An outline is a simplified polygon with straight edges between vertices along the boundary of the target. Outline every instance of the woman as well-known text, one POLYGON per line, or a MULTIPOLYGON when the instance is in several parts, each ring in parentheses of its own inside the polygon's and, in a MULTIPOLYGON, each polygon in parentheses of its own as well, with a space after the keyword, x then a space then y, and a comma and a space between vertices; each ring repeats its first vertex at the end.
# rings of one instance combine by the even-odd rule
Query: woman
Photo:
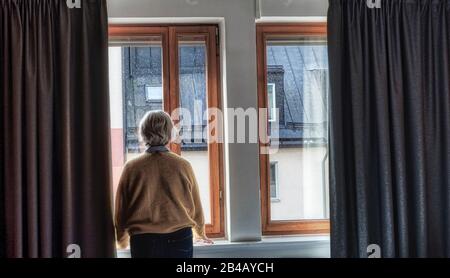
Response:
POLYGON ((193 254, 193 232, 196 239, 208 243, 213 243, 205 235, 204 216, 200 200, 198 185, 191 166, 185 159, 169 151, 168 146, 174 126, 170 117, 167 113, 160 111, 146 113, 139 126, 140 139, 148 146, 146 153, 126 164, 121 177, 116 198, 116 228, 118 247, 125 248, 130 244, 132 258, 191 258, 193 254))

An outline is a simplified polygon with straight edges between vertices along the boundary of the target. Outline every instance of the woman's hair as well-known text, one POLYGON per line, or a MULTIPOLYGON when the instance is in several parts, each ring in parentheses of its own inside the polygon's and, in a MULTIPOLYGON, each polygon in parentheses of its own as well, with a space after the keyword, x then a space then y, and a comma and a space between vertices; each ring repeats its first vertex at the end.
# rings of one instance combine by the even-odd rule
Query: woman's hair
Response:
POLYGON ((166 112, 162 111, 151 111, 146 113, 140 122, 139 127, 139 136, 141 141, 150 146, 162 146, 166 145, 171 141, 172 133, 174 126, 170 116, 166 112))

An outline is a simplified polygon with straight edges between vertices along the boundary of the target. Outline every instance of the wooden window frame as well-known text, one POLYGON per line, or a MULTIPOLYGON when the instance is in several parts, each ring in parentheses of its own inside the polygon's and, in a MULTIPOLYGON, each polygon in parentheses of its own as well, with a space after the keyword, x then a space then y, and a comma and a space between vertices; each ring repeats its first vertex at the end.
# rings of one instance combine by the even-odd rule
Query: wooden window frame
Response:
MULTIPOLYGON (((269 155, 260 153, 260 171, 261 203, 262 229, 263 235, 278 235, 301 234, 330 234, 330 220, 307 220, 285 221, 271 221, 270 174, 270 160, 269 155)), ((267 89, 267 66, 266 43, 269 38, 297 36, 307 35, 308 36, 327 36, 327 23, 300 23, 298 24, 257 24, 256 28, 257 44, 257 66, 258 88, 258 104, 259 108, 268 108, 267 89)), ((260 130, 262 138, 261 142, 267 142, 267 124, 264 124, 263 130, 260 130)), ((269 146, 268 144, 260 143, 260 148, 269 146)), ((267 123, 268 119, 264 122, 267 123)))
MULTIPOLYGON (((134 25, 109 24, 109 35, 110 39, 116 37, 126 37, 155 36, 161 37, 162 48, 163 80, 164 110, 169 113, 180 107, 178 67, 178 36, 197 36, 206 43, 207 53, 207 86, 208 90, 207 97, 208 107, 221 109, 222 105, 220 85, 220 53, 218 39, 218 25, 150 25, 132 24, 134 25)), ((212 223, 206 225, 206 232, 209 237, 214 238, 219 238, 224 237, 224 184, 223 143, 212 142, 208 144, 210 192, 211 210, 211 217, 212 223)), ((171 144, 171 150, 177 154, 181 154, 181 146, 178 144, 171 144)))

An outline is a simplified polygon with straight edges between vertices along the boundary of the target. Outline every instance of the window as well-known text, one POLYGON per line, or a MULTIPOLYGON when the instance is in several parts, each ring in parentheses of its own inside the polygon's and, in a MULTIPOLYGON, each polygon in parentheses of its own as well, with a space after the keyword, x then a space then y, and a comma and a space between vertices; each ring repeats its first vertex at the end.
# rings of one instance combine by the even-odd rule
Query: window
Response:
POLYGON ((110 30, 110 73, 112 144, 114 184, 117 186, 124 162, 141 154, 146 146, 140 145, 137 134, 138 124, 145 112, 153 110, 164 110, 173 116, 176 124, 182 135, 182 141, 171 145, 171 149, 185 158, 192 164, 199 184, 201 198, 207 224, 206 230, 210 237, 220 237, 224 236, 222 188, 222 144, 208 141, 209 121, 205 115, 209 107, 220 107, 219 74, 219 62, 216 39, 216 26, 127 26, 111 25, 110 30), (178 110, 182 111, 180 115, 174 112, 178 110))
POLYGON ((270 194, 272 202, 280 201, 278 198, 278 190, 279 192, 278 185, 278 163, 276 162, 271 162, 270 167, 270 194))
POLYGON ((145 86, 146 94, 146 101, 149 102, 162 102, 163 100, 163 88, 160 86, 151 86, 147 85, 145 86))
POLYGON ((305 24, 273 25, 259 24, 257 30, 258 76, 264 76, 258 82, 259 108, 268 108, 266 127, 260 130, 269 143, 260 145, 271 148, 270 154, 260 153, 263 235, 283 234, 329 233, 328 192, 328 66, 327 59, 326 24, 305 24))
POLYGON ((268 85, 267 83, 268 99, 268 106, 269 110, 268 112, 269 122, 274 122, 277 120, 276 117, 276 102, 276 96, 275 83, 269 83, 268 85))

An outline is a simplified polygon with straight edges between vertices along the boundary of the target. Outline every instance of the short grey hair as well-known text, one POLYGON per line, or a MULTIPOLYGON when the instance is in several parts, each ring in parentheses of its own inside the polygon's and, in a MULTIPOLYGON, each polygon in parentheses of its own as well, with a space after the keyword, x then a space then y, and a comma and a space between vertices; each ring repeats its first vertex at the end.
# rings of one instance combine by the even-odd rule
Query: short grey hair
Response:
POLYGON ((139 127, 139 134, 140 140, 149 146, 164 146, 170 143, 174 126, 173 122, 169 114, 163 111, 151 111, 146 113, 140 122, 139 127))

